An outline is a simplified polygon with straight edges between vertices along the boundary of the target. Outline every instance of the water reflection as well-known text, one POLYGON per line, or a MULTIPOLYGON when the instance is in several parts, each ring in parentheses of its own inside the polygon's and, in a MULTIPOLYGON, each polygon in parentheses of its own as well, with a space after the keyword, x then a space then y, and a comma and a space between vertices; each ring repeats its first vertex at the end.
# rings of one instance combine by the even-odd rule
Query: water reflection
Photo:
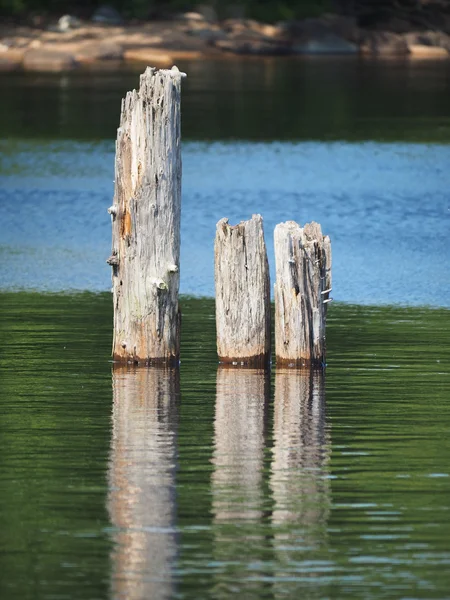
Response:
POLYGON ((215 468, 212 477, 212 504, 214 536, 214 556, 216 569, 213 598, 229 598, 232 593, 237 593, 246 598, 259 598, 260 584, 251 580, 259 575, 257 565, 269 544, 263 531, 264 509, 263 471, 266 415, 270 394, 270 380, 268 372, 251 369, 235 369, 219 366, 217 373, 216 400, 214 428, 214 448, 213 463, 215 468), (234 574, 230 581, 230 568, 234 574))
POLYGON ((213 510, 216 521, 228 521, 237 519, 252 520, 260 518, 262 491, 261 487, 264 444, 264 434, 265 416, 270 393, 270 383, 268 373, 262 370, 228 368, 220 366, 217 373, 216 403, 214 429, 215 433, 215 448, 213 460, 215 468, 212 478, 213 494, 213 510))
POLYGON ((330 451, 325 419, 324 375, 320 372, 278 369, 275 376, 274 441, 270 483, 274 504, 272 519, 274 534, 273 542, 278 566, 276 578, 293 578, 297 580, 306 574, 310 579, 321 571, 323 564, 314 565, 315 553, 327 543, 327 522, 330 504, 330 488, 327 476, 330 451))
POLYGON ((156 369, 132 369, 120 368, 113 371, 113 430, 109 471, 109 483, 108 506, 112 524, 117 530, 114 536, 115 548, 112 558, 112 594, 114 598, 123 598, 129 600, 146 598, 163 599, 172 597, 174 591, 173 568, 177 547, 174 524, 176 508, 175 491, 175 477, 177 453, 176 441, 178 420, 179 370, 156 369))

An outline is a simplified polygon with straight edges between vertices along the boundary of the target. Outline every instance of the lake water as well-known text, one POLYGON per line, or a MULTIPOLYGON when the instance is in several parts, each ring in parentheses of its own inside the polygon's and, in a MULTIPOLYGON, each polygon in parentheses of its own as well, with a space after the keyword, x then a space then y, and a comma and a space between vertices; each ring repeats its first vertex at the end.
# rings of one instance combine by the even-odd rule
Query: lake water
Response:
POLYGON ((110 363, 112 316, 109 269, 104 262, 110 251, 109 207, 113 190, 114 135, 122 95, 137 84, 137 73, 123 72, 53 76, 12 74, 0 76, 0 205, 2 209, 0 288, 0 597, 5 600, 26 599, 305 598, 448 598, 450 583, 449 245, 450 71, 447 64, 269 60, 179 64, 189 75, 183 90, 182 345, 180 370, 121 370, 110 363), (326 373, 218 369, 215 347, 212 249, 216 220, 227 215, 233 223, 255 212, 262 213, 270 257, 273 226, 284 219, 318 220, 333 242, 333 297, 328 320, 326 373))

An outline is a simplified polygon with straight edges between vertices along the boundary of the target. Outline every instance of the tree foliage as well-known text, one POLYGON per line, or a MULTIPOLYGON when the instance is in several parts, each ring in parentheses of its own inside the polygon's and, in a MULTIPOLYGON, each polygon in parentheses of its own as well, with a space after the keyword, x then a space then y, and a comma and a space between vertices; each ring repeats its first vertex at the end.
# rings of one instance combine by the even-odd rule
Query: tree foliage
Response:
MULTIPOLYGON (((227 16, 230 12, 230 7, 234 7, 247 16, 269 21, 279 19, 301 18, 307 16, 316 16, 333 8, 333 0, 241 0, 237 2, 232 0, 223 0, 211 3, 220 16, 227 16)), ((0 14, 14 16, 23 16, 24 14, 37 12, 55 14, 64 14, 68 13, 81 16, 88 16, 99 6, 105 3, 100 0, 80 0, 76 3, 65 0, 0 0, 0 14)), ((197 3, 184 0, 110 0, 108 4, 115 7, 126 17, 137 17, 162 16, 182 11, 194 10, 197 3)))

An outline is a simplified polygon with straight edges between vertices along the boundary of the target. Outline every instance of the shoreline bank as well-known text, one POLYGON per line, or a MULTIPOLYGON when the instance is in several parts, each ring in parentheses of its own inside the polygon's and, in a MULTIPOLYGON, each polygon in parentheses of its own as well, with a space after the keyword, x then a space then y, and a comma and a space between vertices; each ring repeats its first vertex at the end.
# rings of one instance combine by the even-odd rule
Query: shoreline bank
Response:
POLYGON ((381 59, 432 60, 448 60, 450 56, 450 35, 440 30, 412 30, 401 33, 389 31, 359 28, 352 17, 333 15, 300 21, 289 21, 272 25, 249 19, 227 19, 223 21, 209 21, 198 13, 185 13, 178 18, 168 21, 152 21, 136 24, 116 24, 104 22, 81 21, 68 15, 61 17, 56 24, 44 28, 14 25, 0 25, 0 72, 28 71, 49 72, 62 72, 85 68, 110 69, 123 64, 136 64, 169 67, 179 60, 224 59, 235 57, 302 56, 357 56, 381 59))

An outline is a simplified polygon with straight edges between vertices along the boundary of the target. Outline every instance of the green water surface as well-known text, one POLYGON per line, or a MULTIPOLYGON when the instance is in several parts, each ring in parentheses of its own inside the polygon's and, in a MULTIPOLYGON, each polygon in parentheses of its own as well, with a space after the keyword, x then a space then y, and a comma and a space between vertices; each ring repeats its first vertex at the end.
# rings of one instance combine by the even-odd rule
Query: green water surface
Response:
POLYGON ((0 294, 1 370, 0 467, 0 591, 1 599, 188 598, 446 598, 450 587, 449 354, 449 311, 444 309, 385 307, 331 306, 328 327, 328 364, 325 376, 287 372, 218 371, 215 349, 213 300, 183 298, 182 360, 179 370, 114 371, 110 359, 112 306, 110 294, 55 295, 23 292, 0 294))

